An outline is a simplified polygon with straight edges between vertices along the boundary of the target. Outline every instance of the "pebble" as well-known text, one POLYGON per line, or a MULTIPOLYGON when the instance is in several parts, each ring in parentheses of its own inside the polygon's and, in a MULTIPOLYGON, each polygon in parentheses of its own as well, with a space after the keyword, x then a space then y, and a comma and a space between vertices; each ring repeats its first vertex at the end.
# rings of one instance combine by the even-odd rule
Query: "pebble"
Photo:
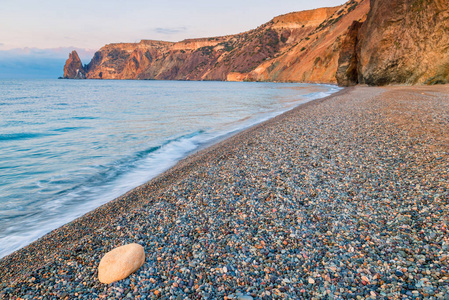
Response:
MULTIPOLYGON (((100 261, 98 268, 98 278, 100 282, 108 284, 124 279, 137 270, 144 264, 145 256, 144 248, 141 245, 134 243, 115 248, 105 254, 100 261)), ((86 285, 85 281, 82 285, 86 285)))
POLYGON ((250 296, 246 295, 244 296, 238 296, 237 299, 240 300, 253 300, 254 298, 250 296))

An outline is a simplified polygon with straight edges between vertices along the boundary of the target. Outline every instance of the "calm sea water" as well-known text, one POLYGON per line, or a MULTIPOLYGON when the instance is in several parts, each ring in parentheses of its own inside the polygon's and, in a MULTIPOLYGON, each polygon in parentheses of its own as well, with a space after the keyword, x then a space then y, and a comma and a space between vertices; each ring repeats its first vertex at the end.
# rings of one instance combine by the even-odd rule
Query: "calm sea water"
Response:
POLYGON ((28 244, 54 229, 66 223, 144 183, 172 166, 188 154, 225 136, 270 118, 305 102, 328 95, 338 90, 336 86, 297 84, 262 83, 196 82, 154 81, 35 80, 1 80, 0 85, 0 258, 28 244))

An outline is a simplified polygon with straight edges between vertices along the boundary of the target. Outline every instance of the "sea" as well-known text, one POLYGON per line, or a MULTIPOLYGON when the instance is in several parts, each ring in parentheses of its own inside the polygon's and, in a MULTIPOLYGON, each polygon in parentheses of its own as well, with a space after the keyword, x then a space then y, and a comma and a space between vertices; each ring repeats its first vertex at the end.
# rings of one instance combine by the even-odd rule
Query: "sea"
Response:
POLYGON ((110 201, 157 176, 191 153, 306 102, 327 96, 340 90, 337 86, 289 83, 154 81, 72 80, 10 80, 0 79, 0 258, 31 243, 51 231, 110 201))

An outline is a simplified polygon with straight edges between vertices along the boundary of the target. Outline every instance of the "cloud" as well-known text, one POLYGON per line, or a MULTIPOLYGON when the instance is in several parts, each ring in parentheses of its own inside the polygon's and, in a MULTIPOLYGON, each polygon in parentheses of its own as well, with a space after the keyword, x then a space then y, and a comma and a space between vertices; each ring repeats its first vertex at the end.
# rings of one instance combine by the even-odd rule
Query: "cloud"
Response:
POLYGON ((171 35, 172 35, 180 33, 188 31, 186 27, 168 28, 165 28, 157 27, 159 28, 155 28, 153 31, 158 34, 171 35))
POLYGON ((18 48, 6 50, 0 50, 0 78, 56 78, 63 75, 63 67, 67 58, 72 50, 76 50, 80 56, 83 63, 88 63, 96 50, 71 47, 47 48, 48 49, 31 48, 27 47, 25 48, 18 48))
POLYGON ((67 59, 69 54, 72 50, 76 50, 83 61, 87 61, 91 59, 96 50, 90 49, 85 49, 73 47, 69 47, 49 48, 45 49, 24 47, 26 48, 18 48, 6 50, 0 50, 0 60, 4 59, 19 58, 27 58, 43 59, 47 58, 56 59, 67 59))
POLYGON ((0 47, 5 45, 5 44, 0 42, 0 47))

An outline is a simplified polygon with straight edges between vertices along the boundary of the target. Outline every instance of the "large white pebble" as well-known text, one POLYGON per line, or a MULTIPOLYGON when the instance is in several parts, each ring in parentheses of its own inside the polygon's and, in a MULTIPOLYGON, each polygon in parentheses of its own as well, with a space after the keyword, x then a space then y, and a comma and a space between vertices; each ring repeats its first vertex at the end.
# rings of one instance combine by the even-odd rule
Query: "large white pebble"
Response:
POLYGON ((140 244, 133 243, 116 248, 105 254, 101 260, 98 269, 98 277, 100 282, 107 284, 109 284, 126 278, 140 268, 145 261, 145 254, 144 249, 140 244))

